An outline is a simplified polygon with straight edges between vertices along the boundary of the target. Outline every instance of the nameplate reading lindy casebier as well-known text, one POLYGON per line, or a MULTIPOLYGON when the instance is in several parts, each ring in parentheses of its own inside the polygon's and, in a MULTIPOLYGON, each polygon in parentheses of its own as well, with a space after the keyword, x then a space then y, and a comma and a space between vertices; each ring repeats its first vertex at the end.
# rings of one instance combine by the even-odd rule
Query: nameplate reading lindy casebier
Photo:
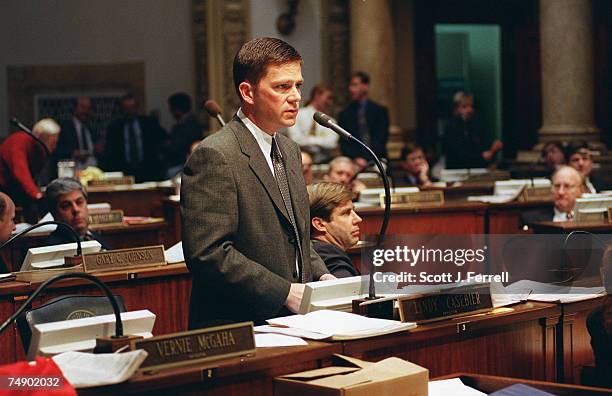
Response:
POLYGON ((148 355, 140 369, 145 371, 173 367, 211 360, 251 354, 255 353, 255 345, 252 322, 242 322, 244 323, 231 324, 160 336, 134 342, 134 348, 147 350, 148 355))
POLYGON ((83 255, 84 263, 85 272, 119 270, 146 267, 166 265, 163 245, 154 246, 124 249, 87 254, 83 255))

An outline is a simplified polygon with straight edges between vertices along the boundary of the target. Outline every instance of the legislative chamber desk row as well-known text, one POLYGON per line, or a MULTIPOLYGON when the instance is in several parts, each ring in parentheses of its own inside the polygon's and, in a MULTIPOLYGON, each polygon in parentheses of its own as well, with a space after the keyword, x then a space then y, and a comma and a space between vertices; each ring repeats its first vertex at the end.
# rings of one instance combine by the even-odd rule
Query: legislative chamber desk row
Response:
MULTIPOLYGON (((511 312, 482 314, 421 325, 411 331, 367 339, 333 343, 310 342, 309 346, 265 349, 258 349, 254 356, 216 361, 155 373, 141 374, 124 384, 112 387, 114 394, 146 392, 171 388, 178 393, 207 390, 212 394, 271 394, 273 376, 331 364, 332 353, 340 353, 375 361, 392 355, 406 359, 428 368, 432 378, 460 371, 540 380, 573 382, 578 380, 577 374, 580 366, 594 363, 585 324, 586 316, 601 300, 592 300, 573 304, 556 304, 529 302, 516 304, 511 312)), ((149 309, 157 315, 153 334, 158 335, 187 330, 191 277, 183 263, 156 268, 100 274, 101 279, 108 284, 113 292, 122 295, 129 310, 149 309)), ((27 283, 10 282, 0 285, 0 316, 7 319, 37 286, 39 282, 27 283)), ((97 288, 80 280, 66 280, 53 286, 36 301, 35 306, 63 294, 98 294, 97 288)), ((15 326, 0 335, 0 362, 5 364, 25 357, 15 326)))
MULTIPOLYGON (((446 203, 442 206, 425 208, 393 208, 386 235, 418 234, 515 234, 521 231, 520 214, 526 211, 549 208, 553 207, 551 201, 520 202, 513 202, 501 204, 490 204, 475 202, 456 201, 446 203)), ((378 207, 360 208, 356 211, 363 220, 360 226, 361 235, 373 235, 378 234, 383 218, 383 209, 378 207)), ((176 196, 164 200, 164 215, 169 225, 169 234, 175 236, 176 240, 180 240, 181 228, 180 204, 176 196)))

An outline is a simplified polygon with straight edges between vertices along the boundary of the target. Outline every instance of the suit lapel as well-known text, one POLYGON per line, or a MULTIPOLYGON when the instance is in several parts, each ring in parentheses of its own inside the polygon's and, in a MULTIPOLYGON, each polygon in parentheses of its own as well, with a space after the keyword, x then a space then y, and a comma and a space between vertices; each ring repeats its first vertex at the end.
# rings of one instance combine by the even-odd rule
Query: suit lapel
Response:
POLYGON ((280 211, 290 225, 290 220, 277 184, 271 172, 268 164, 257 142, 245 125, 235 116, 232 121, 237 121, 231 126, 239 144, 242 152, 249 157, 249 166, 255 174, 264 187, 270 198, 279 211, 280 211))

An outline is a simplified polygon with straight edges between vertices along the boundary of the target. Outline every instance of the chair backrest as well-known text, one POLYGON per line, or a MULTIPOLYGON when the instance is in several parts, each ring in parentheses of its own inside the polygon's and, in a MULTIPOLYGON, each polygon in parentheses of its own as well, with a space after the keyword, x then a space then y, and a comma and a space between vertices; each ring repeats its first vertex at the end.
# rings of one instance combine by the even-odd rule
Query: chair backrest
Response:
MULTIPOLYGON (((106 296, 70 295, 58 297, 47 302, 41 306, 25 312, 17 320, 17 325, 24 350, 27 354, 31 338, 33 326, 37 324, 76 319, 87 317, 111 314, 113 313, 112 307, 106 296)), ((122 297, 118 295, 113 295, 121 312, 125 312, 126 308, 122 297)))

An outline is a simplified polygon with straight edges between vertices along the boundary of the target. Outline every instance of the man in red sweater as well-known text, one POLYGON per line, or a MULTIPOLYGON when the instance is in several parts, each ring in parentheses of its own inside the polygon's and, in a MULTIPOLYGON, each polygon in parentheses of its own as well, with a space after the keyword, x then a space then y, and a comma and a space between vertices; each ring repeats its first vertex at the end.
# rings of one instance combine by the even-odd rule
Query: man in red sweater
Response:
MULTIPOLYGON (((7 137, 0 147, 0 190, 6 193, 12 198, 16 205, 24 207, 24 215, 29 223, 35 222, 37 217, 36 204, 43 195, 38 186, 35 179, 48 161, 48 156, 41 144, 34 139, 27 132, 17 131, 7 137)), ((52 119, 47 118, 41 120, 34 125, 33 132, 46 146, 51 154, 55 150, 60 131, 59 125, 52 119)))

